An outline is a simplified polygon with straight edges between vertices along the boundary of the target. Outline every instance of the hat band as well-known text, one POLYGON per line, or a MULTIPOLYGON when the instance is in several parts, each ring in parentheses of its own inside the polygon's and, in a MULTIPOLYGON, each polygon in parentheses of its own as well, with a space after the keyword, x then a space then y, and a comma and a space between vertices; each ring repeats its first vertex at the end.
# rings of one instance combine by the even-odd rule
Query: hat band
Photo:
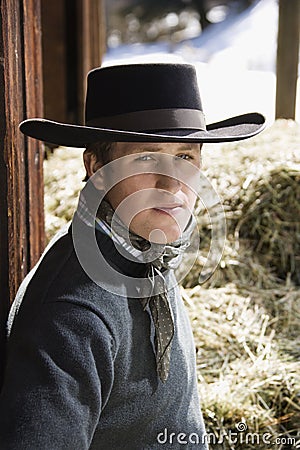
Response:
POLYGON ((172 109, 161 109, 137 111, 124 114, 97 118, 86 121, 86 126, 132 131, 160 130, 167 129, 196 129, 206 131, 205 117, 202 111, 194 109, 178 108, 174 108, 172 109))

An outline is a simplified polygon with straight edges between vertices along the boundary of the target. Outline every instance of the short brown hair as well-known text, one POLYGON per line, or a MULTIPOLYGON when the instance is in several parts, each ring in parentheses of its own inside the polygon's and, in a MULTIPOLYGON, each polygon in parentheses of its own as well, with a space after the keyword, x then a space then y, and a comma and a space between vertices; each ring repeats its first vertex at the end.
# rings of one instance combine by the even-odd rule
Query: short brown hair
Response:
MULTIPOLYGON (((112 152, 114 144, 114 142, 94 142, 96 143, 88 144, 86 147, 85 153, 92 154, 96 156, 96 158, 97 162, 101 162, 102 166, 108 163, 112 160, 112 152)), ((83 181, 88 181, 89 177, 87 172, 83 181)))

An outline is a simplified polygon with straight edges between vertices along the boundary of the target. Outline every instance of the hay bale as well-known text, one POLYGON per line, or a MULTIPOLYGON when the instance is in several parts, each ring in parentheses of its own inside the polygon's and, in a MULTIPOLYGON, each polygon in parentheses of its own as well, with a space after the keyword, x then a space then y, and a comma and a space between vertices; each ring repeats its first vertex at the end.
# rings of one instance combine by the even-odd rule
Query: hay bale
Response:
POLYGON ((217 267, 211 266, 210 278, 206 278, 209 271, 206 262, 208 252, 208 248, 204 249, 200 249, 197 258, 193 255, 186 255, 182 264, 176 274, 181 281, 181 273, 186 273, 185 266, 193 267, 185 276, 181 283, 186 288, 192 288, 202 283, 205 288, 211 288, 224 287, 228 283, 233 283, 238 286, 243 286, 254 287, 258 289, 268 289, 274 287, 280 280, 274 274, 270 267, 263 264, 251 248, 244 246, 240 243, 238 249, 235 248, 235 242, 227 238, 220 263, 217 267), (206 266, 206 270, 203 273, 204 265, 206 266))
POLYGON ((300 285, 300 171, 291 167, 278 167, 263 176, 252 182, 247 190, 241 191, 240 206, 240 217, 236 224, 235 231, 236 238, 247 242, 246 246, 252 248, 264 267, 268 267, 282 280, 289 278, 298 285, 300 285))
MULTIPOLYGON (((297 355, 292 356, 285 345, 290 335, 298 336, 294 342, 295 348, 299 345, 299 290, 284 288, 273 290, 240 290, 232 283, 223 288, 209 289, 198 286, 192 289, 183 290, 183 294, 192 323, 197 353, 197 363, 199 379, 199 388, 204 418, 212 444, 237 431, 236 427, 240 423, 246 424, 248 433, 256 434, 260 440, 252 442, 238 441, 232 447, 223 439, 223 446, 215 444, 212 449, 265 449, 266 443, 262 441, 262 433, 269 433, 273 442, 281 435, 295 437, 300 418, 299 397, 300 382, 299 371, 299 346, 297 355), (278 314, 282 320, 282 326, 278 327, 278 314), (295 314, 295 320, 288 317, 295 314), (274 307, 277 302, 278 308, 274 307)), ((272 448, 280 449, 284 448, 279 445, 272 448)))

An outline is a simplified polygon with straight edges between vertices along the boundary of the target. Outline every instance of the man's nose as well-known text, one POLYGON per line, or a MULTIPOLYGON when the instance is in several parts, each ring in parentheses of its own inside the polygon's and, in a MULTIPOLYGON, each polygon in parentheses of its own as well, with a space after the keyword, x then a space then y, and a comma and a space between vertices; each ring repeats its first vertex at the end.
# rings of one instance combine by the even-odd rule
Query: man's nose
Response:
POLYGON ((156 188, 161 189, 162 189, 175 193, 180 189, 181 185, 180 181, 174 176, 164 175, 160 174, 157 176, 156 187, 156 188))
POLYGON ((156 187, 159 189, 164 189, 169 191, 175 193, 180 189, 181 185, 180 181, 178 178, 178 167, 176 166, 176 162, 174 158, 167 155, 161 155, 159 167, 159 171, 157 174, 157 178, 156 187))

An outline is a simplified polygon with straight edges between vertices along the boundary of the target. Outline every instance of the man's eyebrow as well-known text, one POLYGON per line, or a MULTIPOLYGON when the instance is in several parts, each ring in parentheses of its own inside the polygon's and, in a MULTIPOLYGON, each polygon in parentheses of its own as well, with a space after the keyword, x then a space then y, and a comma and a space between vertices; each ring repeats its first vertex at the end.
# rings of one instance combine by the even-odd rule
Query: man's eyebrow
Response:
POLYGON ((149 152, 158 152, 164 149, 160 148, 162 147, 144 147, 140 146, 142 147, 138 147, 134 149, 133 150, 134 153, 149 152))
MULTIPOLYGON (((153 152, 158 152, 166 150, 164 147, 145 147, 141 146, 133 149, 132 153, 136 153, 153 152)), ((181 147, 177 148, 177 150, 178 152, 183 151, 200 151, 198 150, 202 148, 201 147, 197 147, 197 148, 189 146, 190 145, 182 145, 181 147)))

